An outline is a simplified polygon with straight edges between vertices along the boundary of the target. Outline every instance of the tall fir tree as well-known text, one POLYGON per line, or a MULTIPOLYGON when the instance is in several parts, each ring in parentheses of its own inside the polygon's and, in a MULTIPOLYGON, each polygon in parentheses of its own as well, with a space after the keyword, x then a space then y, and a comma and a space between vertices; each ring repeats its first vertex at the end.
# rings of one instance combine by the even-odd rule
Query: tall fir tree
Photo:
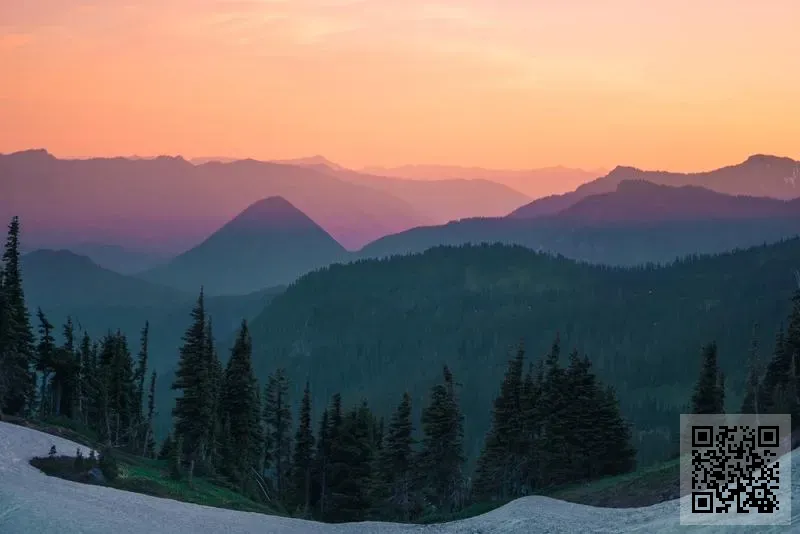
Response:
POLYGON ((11 220, 2 258, 3 265, 2 276, 3 297, 2 301, 3 327, 5 331, 0 349, 2 353, 5 396, 2 400, 3 412, 14 415, 28 414, 33 413, 36 394, 36 377, 33 372, 36 356, 33 331, 31 327, 29 314, 26 306, 23 287, 20 257, 20 227, 19 218, 15 216, 11 220))
POLYGON ((259 444, 253 442, 261 436, 254 435, 253 426, 258 426, 258 420, 253 421, 253 415, 258 409, 257 385, 252 366, 252 344, 247 324, 244 320, 240 328, 225 371, 221 410, 223 415, 227 442, 221 453, 222 472, 243 489, 251 476, 251 470, 259 464, 260 458, 254 456, 260 449, 259 444))
POLYGON ((206 330, 207 354, 209 361, 211 408, 212 413, 209 434, 208 465, 215 466, 220 462, 220 447, 222 439, 222 393, 224 378, 224 370, 220 361, 216 348, 211 317, 209 315, 206 330))
POLYGON ((309 517, 311 506, 312 477, 314 444, 314 436, 312 428, 311 398, 310 385, 307 380, 301 402, 298 423, 294 441, 294 446, 291 469, 291 483, 293 496, 292 503, 302 517, 309 517))
POLYGON ((175 438, 176 443, 180 438, 183 447, 181 458, 185 458, 188 462, 187 476, 191 482, 196 461, 204 458, 208 447, 209 430, 213 416, 210 378, 209 359, 207 355, 208 346, 206 338, 206 317, 203 288, 201 288, 197 303, 191 313, 192 322, 183 337, 183 345, 180 350, 180 355, 172 389, 180 392, 173 410, 175 438))
POLYGON ((285 369, 279 368, 269 376, 265 389, 263 416, 265 427, 265 468, 272 472, 277 495, 281 501, 285 501, 288 495, 291 458, 291 406, 289 396, 289 383, 285 369))
POLYGON ((463 418, 458 403, 453 376, 446 364, 443 370, 444 382, 432 387, 430 403, 422 413, 422 429, 424 435, 418 461, 420 475, 418 479, 425 491, 428 500, 438 511, 448 513, 458 509, 463 502, 463 465, 465 461, 463 450, 463 418))
POLYGON ((748 359, 748 363, 747 376, 745 384, 745 390, 740 409, 740 413, 747 414, 756 414, 760 413, 759 398, 759 392, 761 377, 761 370, 760 353, 757 332, 757 324, 753 329, 753 334, 748 359))
POLYGON ((152 371, 150 381, 145 422, 145 436, 142 445, 143 447, 142 456, 153 458, 155 455, 155 440, 153 428, 153 424, 155 413, 155 395, 157 376, 156 371, 152 371))
POLYGON ((52 334, 53 326, 46 317, 41 308, 38 308, 36 313, 39 324, 39 342, 37 346, 36 371, 39 373, 40 386, 39 395, 39 405, 38 412, 40 417, 45 417, 50 415, 52 406, 52 399, 49 394, 48 390, 50 378, 56 355, 56 347, 55 340, 52 334))
POLYGON ((415 512, 416 505, 414 491, 414 446, 411 396, 406 391, 391 418, 379 454, 374 476, 373 504, 374 514, 377 519, 398 519, 409 522, 415 512))
POLYGON ((492 413, 491 427, 487 435, 483 449, 478 460, 473 491, 479 496, 485 499, 501 498, 505 499, 512 495, 518 495, 524 483, 524 470, 527 448, 524 439, 523 389, 524 385, 524 349, 521 343, 515 357, 510 361, 498 396, 495 400, 492 413))
POLYGON ((350 411, 343 419, 341 426, 331 440, 330 465, 330 505, 325 519, 332 522, 350 522, 364 520, 371 506, 369 497, 370 483, 372 476, 371 469, 374 450, 370 430, 373 415, 364 401, 361 406, 350 411))
POLYGON ((714 414, 723 413, 724 410, 719 381, 719 373, 717 349, 716 343, 712 342, 703 347, 702 354, 702 368, 691 399, 691 409, 693 414, 714 414))
POLYGON ((330 454, 329 417, 329 413, 326 407, 321 414, 313 463, 312 482, 312 504, 316 513, 317 517, 324 517, 327 511, 328 481, 329 458, 330 454))
POLYGON ((137 423, 143 422, 143 414, 145 395, 145 382, 147 374, 148 366, 149 338, 149 321, 146 321, 140 333, 140 348, 136 364, 136 369, 134 375, 134 379, 136 386, 136 396, 134 408, 134 417, 137 423))

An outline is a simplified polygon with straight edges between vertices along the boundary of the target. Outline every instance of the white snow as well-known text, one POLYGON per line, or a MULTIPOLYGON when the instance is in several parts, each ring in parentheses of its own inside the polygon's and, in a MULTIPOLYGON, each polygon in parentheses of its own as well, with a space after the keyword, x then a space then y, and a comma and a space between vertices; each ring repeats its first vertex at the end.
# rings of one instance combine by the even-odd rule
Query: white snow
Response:
POLYGON ((208 534, 215 533, 336 534, 425 532, 462 534, 519 533, 587 533, 646 532, 650 534, 672 532, 800 532, 800 468, 796 468, 800 455, 792 456, 792 526, 774 527, 730 527, 707 525, 700 527, 680 527, 678 500, 643 508, 629 509, 599 508, 569 503, 543 497, 526 497, 483 515, 464 520, 435 525, 410 525, 368 522, 336 525, 207 507, 107 488, 72 482, 45 475, 28 463, 30 457, 47 455, 53 444, 61 454, 74 454, 78 447, 87 455, 88 449, 73 442, 30 429, 0 422, 0 534, 147 534, 166 533, 208 534))

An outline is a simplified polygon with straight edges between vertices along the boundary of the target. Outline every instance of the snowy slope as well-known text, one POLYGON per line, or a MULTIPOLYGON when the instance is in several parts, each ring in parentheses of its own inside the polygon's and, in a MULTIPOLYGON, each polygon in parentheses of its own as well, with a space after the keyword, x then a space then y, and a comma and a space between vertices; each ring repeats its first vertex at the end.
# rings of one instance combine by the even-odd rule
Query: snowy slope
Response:
MULTIPOLYGON (((657 533, 686 531, 679 524, 679 501, 673 501, 639 509, 608 509, 579 505, 542 497, 523 498, 481 516, 440 525, 407 525, 384 523, 356 523, 335 525, 213 508, 73 482, 46 476, 28 463, 30 457, 45 455, 53 444, 61 454, 73 454, 76 448, 87 449, 70 441, 26 428, 0 422, 0 534, 50 533, 69 534, 211 533, 340 534, 390 534, 412 532, 463 534, 518 533, 543 533, 638 532, 657 533)), ((793 527, 688 527, 694 532, 800 532, 800 467, 797 454, 792 460, 793 527)))

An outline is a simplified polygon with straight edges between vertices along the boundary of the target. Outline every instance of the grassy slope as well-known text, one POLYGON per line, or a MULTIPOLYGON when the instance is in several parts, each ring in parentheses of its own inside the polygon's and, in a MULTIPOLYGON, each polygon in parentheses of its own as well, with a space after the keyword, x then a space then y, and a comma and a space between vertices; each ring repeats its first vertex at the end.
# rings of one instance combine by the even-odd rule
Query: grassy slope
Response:
MULTIPOLYGON (((242 511, 258 512, 273 515, 286 515, 284 511, 252 500, 226 486, 223 481, 200 477, 195 477, 191 485, 185 480, 176 481, 169 476, 167 461, 148 459, 128 454, 121 451, 114 451, 119 468, 119 477, 106 485, 113 488, 203 505, 242 511)), ((63 418, 34 422, 22 419, 5 416, 4 421, 55 435, 98 450, 99 448, 93 435, 74 422, 63 418)), ((60 456, 54 459, 38 458, 30 463, 49 475, 72 480, 79 480, 79 474, 73 467, 74 457, 60 456)), ((59 454, 74 454, 74 451, 58 451, 59 454)))

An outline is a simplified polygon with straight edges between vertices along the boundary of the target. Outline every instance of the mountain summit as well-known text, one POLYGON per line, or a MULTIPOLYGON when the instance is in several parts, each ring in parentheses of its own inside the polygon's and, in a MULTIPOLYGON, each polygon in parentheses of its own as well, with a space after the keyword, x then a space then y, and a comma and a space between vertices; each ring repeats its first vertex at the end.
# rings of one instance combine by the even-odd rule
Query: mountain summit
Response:
POLYGON ((207 295, 222 295, 245 294, 267 287, 290 283, 304 273, 347 258, 345 249, 309 217, 281 196, 274 196, 259 201, 251 205, 200 244, 178 256, 167 264, 150 270, 140 275, 144 279, 188 291, 198 291, 202 285, 207 295))

